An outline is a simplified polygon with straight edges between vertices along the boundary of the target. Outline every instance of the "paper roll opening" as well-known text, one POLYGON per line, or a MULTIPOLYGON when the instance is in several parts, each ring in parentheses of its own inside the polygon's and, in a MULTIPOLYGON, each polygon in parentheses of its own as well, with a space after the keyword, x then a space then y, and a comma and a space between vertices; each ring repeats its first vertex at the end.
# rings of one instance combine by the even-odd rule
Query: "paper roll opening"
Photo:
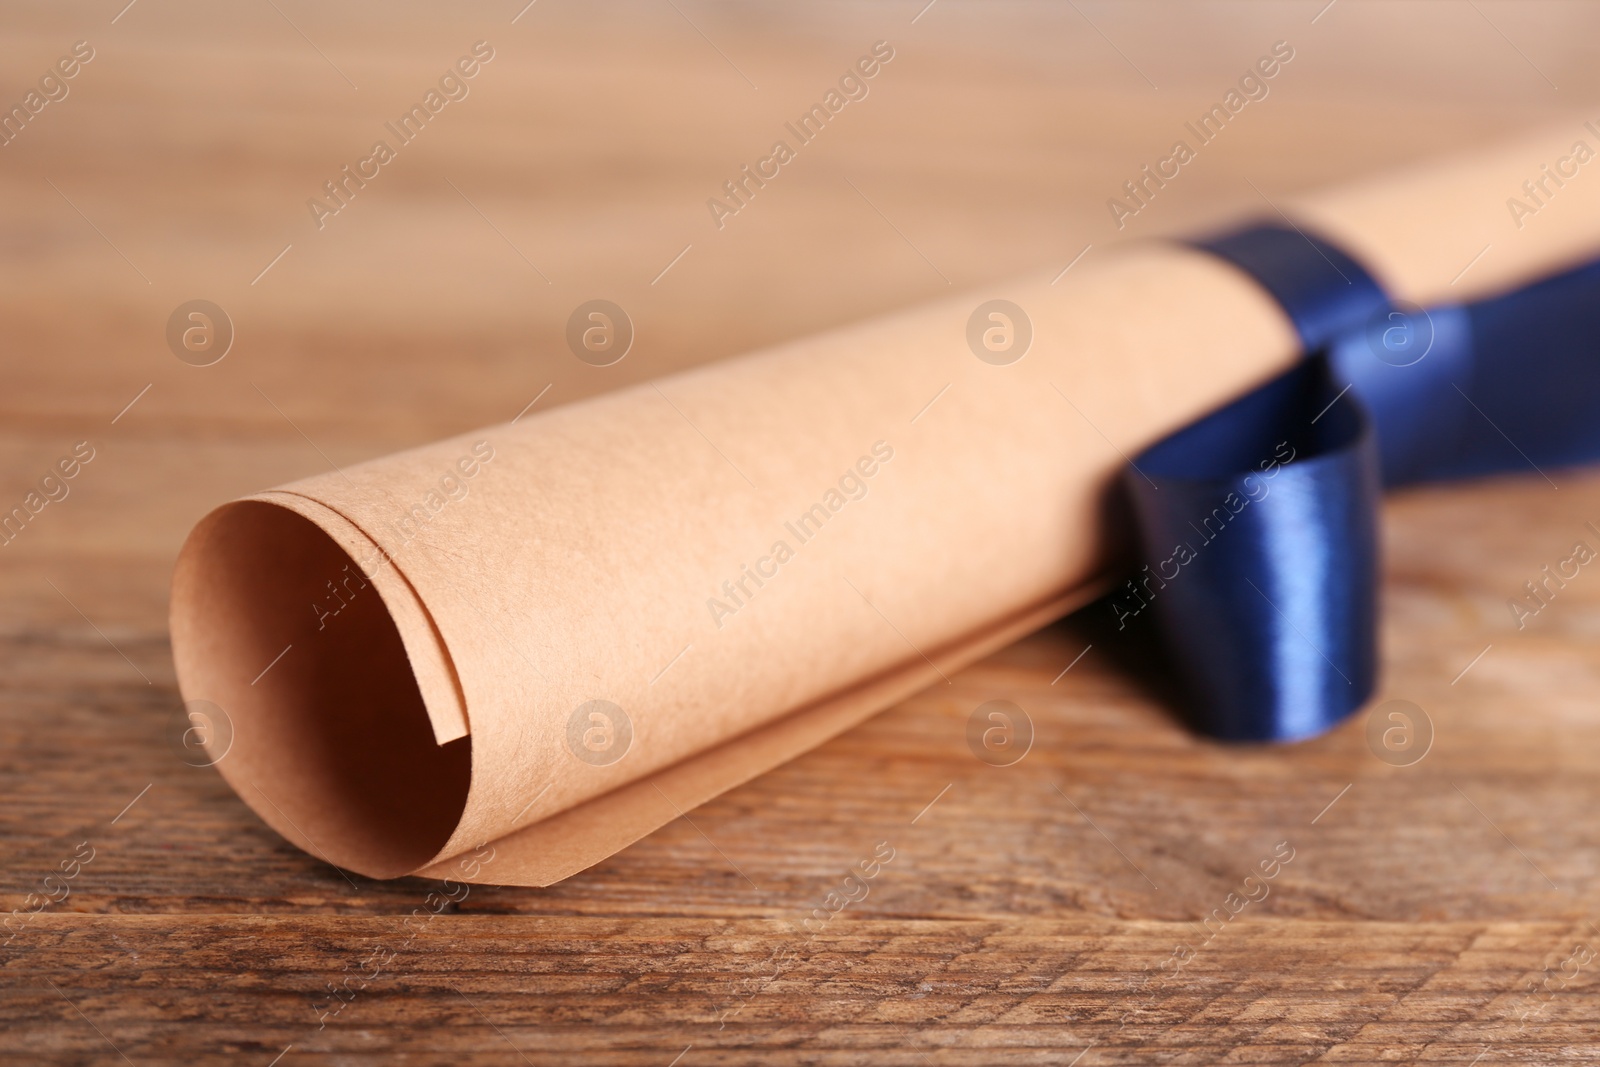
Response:
POLYGON ((286 508, 254 499, 219 507, 197 526, 181 552, 175 573, 171 614, 174 657, 183 698, 214 703, 232 730, 210 730, 206 754, 243 799, 275 830, 313 855, 372 877, 395 877, 413 871, 435 857, 450 837, 465 807, 471 768, 470 737, 438 745, 395 621, 374 583, 366 582, 351 557, 318 525, 286 508))

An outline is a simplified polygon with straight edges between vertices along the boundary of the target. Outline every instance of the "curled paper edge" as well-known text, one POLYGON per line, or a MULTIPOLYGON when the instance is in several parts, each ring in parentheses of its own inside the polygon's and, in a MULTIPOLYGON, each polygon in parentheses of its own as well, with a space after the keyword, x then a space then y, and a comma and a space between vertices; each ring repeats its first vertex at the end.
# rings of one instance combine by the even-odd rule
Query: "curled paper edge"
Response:
POLYGON ((547 886, 585 870, 702 804, 818 746, 894 704, 945 680, 940 674, 954 672, 1009 645, 1096 599, 1110 588, 1110 578, 1086 586, 1015 615, 930 656, 909 658, 903 665, 658 772, 491 841, 495 857, 478 877, 464 877, 455 853, 414 872, 420 876, 490 884, 547 886))

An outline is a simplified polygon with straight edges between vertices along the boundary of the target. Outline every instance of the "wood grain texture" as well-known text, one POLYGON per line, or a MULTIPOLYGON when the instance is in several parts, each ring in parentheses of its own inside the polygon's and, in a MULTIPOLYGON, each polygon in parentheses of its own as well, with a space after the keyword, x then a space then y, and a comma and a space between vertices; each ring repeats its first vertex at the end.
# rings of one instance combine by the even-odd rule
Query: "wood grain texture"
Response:
POLYGON ((1387 505, 1383 693, 1421 705, 1436 731, 1426 758, 1401 768, 1374 756, 1361 715, 1326 737, 1290 748, 1224 747, 1192 737, 1164 708, 1135 649, 1094 610, 1046 629, 548 891, 479 886, 452 902, 438 883, 350 877, 292 848, 256 821, 211 769, 186 766, 173 749, 176 693, 165 629, 166 581, 183 533, 219 500, 511 416, 540 393, 553 405, 1097 249, 1262 210, 1262 199, 1509 134, 1600 97, 1600 72, 1584 53, 1600 17, 1579 5, 1202 4, 1000 8, 951 2, 812 7, 496 5, 324 9, 300 2, 228 8, 145 2, 10 7, 0 44, 9 101, 81 38, 97 56, 0 156, 0 506, 9 507, 77 440, 93 440, 97 458, 0 555, 0 906, 16 909, 88 841, 94 859, 0 950, 0 1059, 16 1063, 483 1064, 1566 1063, 1596 1059, 1600 758, 1600 579, 1585 571, 1520 631, 1505 602, 1600 520, 1600 475, 1564 471, 1407 492, 1387 505), (1272 90, 1121 233, 1103 203, 1279 38, 1298 50, 1272 90), (719 231, 704 203, 879 38, 897 49, 870 92, 719 231), (319 231, 304 204, 479 38, 497 49, 472 89, 319 231), (569 311, 596 295, 621 302, 639 327, 635 351, 610 369, 579 364, 561 340, 569 311), (168 314, 197 296, 224 305, 238 329, 234 351, 207 369, 178 362, 163 339, 168 314), (966 746, 968 716, 995 698, 1026 709, 1037 740, 1014 767, 987 767, 966 746), (862 900, 804 924, 881 841, 894 850, 862 900), (1229 893, 1284 841, 1293 852, 1262 899, 1230 912, 1229 893))

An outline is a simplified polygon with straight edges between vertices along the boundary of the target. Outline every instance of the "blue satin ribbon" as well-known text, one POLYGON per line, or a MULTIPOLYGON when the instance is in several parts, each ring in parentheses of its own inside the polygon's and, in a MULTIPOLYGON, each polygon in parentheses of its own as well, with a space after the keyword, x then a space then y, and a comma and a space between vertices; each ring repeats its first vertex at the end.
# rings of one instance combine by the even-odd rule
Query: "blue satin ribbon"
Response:
POLYGON ((1376 685, 1378 655, 1379 509, 1383 486, 1521 470, 1542 475, 1546 468, 1600 459, 1600 261, 1490 300, 1422 309, 1393 302, 1358 260, 1326 240, 1295 228, 1261 225, 1193 243, 1244 271, 1281 305, 1308 355, 1293 370, 1153 445, 1133 460, 1122 479, 1133 506, 1143 567, 1109 600, 1120 629, 1147 612, 1153 616, 1187 711, 1199 730, 1227 740, 1294 740, 1325 732, 1367 701, 1376 685))

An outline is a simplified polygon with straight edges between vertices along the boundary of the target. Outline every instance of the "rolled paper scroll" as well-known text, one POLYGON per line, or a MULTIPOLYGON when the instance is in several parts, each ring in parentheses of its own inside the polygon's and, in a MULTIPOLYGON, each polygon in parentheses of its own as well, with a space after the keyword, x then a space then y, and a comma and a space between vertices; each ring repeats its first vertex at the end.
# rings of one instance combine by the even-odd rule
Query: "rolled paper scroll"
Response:
MULTIPOLYGON (((283 486, 218 508, 198 524, 177 560, 170 623, 183 697, 217 705, 233 729, 207 737, 218 769, 265 822, 307 852, 375 878, 415 874, 543 886, 588 867, 674 818, 1107 591, 1127 534, 1114 529, 1107 501, 1130 454, 1295 366, 1304 344, 1280 304, 1243 270, 1206 250, 1155 241, 1095 250, 1054 282, 1050 272, 695 370, 283 486)), ((1600 185, 1573 180, 1517 230, 1505 200, 1586 132, 1577 124, 1511 146, 1296 202, 1288 211, 1364 264, 1391 298, 1429 305, 1513 289, 1600 250, 1600 185)))

